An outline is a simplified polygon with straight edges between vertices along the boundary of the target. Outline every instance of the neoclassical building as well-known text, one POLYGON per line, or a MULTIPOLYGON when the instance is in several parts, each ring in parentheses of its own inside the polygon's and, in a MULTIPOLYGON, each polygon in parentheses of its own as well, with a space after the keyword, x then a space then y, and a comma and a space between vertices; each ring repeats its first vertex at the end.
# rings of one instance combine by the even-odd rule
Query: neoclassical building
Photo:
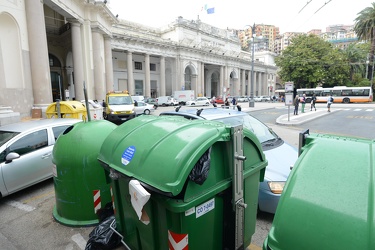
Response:
POLYGON ((147 97, 155 97, 173 94, 177 90, 194 90, 197 96, 219 96, 228 95, 235 96, 250 95, 253 90, 253 95, 272 95, 276 87, 276 67, 274 63, 274 54, 269 52, 255 53, 253 62, 251 53, 242 50, 238 37, 230 31, 217 28, 197 20, 189 20, 179 17, 165 27, 153 28, 125 20, 118 19, 110 10, 104 1, 84 0, 5 0, 0 3, 0 125, 30 116, 32 108, 41 108, 45 110, 47 106, 57 100, 84 100, 85 90, 89 99, 103 100, 107 91, 116 90, 127 90, 133 95, 143 95, 147 97), (252 67, 254 71, 254 77, 251 81, 252 67))

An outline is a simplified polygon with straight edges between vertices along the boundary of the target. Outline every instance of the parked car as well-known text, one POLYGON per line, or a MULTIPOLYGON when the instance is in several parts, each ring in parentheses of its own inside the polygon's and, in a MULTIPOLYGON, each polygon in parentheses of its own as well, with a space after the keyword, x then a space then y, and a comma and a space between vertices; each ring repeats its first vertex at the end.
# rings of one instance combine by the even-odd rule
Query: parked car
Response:
POLYGON ((133 101, 138 101, 136 102, 140 101, 144 101, 145 97, 144 99, 144 96, 138 96, 140 95, 136 96, 132 96, 133 101))
POLYGON ((16 192, 30 186, 50 178, 53 176, 52 149, 59 135, 69 127, 78 122, 83 122, 79 119, 60 118, 56 119, 49 119, 33 120, 5 125, 0 127, 0 198, 16 192))
POLYGON ((191 106, 209 106, 210 104, 210 100, 208 98, 204 97, 199 97, 194 100, 191 100, 186 102, 186 105, 191 106))
POLYGON ((238 96, 237 102, 248 102, 248 98, 245 96, 240 96, 239 98, 238 96))
POLYGON ((220 97, 216 97, 215 99, 217 104, 221 104, 220 105, 224 104, 224 100, 220 97))
POLYGON ((264 181, 260 183, 258 204, 259 210, 270 213, 275 213, 283 189, 290 172, 290 168, 296 161, 298 157, 298 153, 296 149, 288 144, 266 125, 257 119, 247 113, 230 109, 214 108, 208 108, 204 109, 185 109, 179 109, 176 113, 175 111, 163 112, 159 115, 168 115, 181 116, 188 119, 201 119, 221 121, 222 122, 231 125, 243 124, 244 129, 248 129, 256 135, 260 142, 265 155, 268 161, 268 165, 266 168, 264 181))
POLYGON ((168 96, 161 96, 156 99, 157 101, 157 105, 160 106, 175 106, 179 104, 178 101, 173 98, 174 97, 168 96))
POLYGON ((143 114, 148 115, 155 110, 154 105, 146 103, 142 101, 137 101, 136 105, 135 106, 135 111, 137 116, 143 114))
POLYGON ((156 110, 158 106, 157 101, 157 99, 155 98, 146 98, 144 101, 145 103, 153 105, 154 109, 156 110))
POLYGON ((271 100, 270 97, 271 96, 256 96, 255 98, 254 96, 254 101, 257 102, 267 102, 271 100))

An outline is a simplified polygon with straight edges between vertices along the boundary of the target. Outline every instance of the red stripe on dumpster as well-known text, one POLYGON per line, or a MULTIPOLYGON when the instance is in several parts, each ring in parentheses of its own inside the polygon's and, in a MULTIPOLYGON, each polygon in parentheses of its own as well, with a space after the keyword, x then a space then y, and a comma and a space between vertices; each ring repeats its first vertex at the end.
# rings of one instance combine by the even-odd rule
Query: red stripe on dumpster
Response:
POLYGON ((172 250, 188 250, 188 234, 178 234, 171 232, 173 231, 168 230, 168 239, 169 249, 172 250))
POLYGON ((111 196, 113 209, 114 213, 115 215, 116 213, 114 198, 112 187, 111 185, 110 190, 111 196))
POLYGON ((101 203, 100 190, 95 190, 93 191, 94 205, 94 212, 97 213, 97 212, 101 207, 101 203))

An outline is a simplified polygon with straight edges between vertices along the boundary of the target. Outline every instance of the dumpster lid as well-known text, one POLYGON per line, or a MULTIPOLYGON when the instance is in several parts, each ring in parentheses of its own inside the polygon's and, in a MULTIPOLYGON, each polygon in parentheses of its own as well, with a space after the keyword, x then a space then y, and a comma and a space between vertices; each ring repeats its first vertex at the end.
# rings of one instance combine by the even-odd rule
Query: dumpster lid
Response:
POLYGON ((374 140, 360 139, 330 135, 312 134, 307 138, 301 155, 294 166, 292 173, 289 177, 275 215, 272 228, 267 240, 270 249, 332 249, 332 245, 336 249, 374 249, 375 245, 374 208, 375 178, 374 172, 375 166, 375 153, 374 140))
POLYGON ((104 166, 117 171, 127 176, 132 177, 163 192, 172 194, 174 196, 181 192, 191 170, 205 152, 215 143, 219 141, 230 141, 230 128, 220 122, 199 120, 188 120, 180 117, 158 116, 140 116, 129 121, 116 128, 106 139, 102 145, 98 159, 104 166))

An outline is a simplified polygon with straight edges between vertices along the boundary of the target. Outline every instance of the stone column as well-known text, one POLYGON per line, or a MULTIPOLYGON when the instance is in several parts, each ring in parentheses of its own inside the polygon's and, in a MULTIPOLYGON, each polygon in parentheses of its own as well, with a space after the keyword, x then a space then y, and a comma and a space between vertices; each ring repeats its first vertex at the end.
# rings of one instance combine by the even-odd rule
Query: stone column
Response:
POLYGON ((146 97, 151 97, 151 90, 150 73, 150 56, 149 54, 145 54, 145 80, 144 89, 145 89, 144 96, 146 97))
POLYGON ((220 85, 219 89, 220 87, 218 94, 221 97, 223 97, 224 80, 224 66, 220 66, 220 85))
POLYGON ((104 67, 103 62, 104 64, 104 58, 102 58, 102 55, 104 55, 104 44, 102 43, 103 39, 102 34, 101 34, 97 31, 92 31, 93 51, 94 74, 94 79, 95 99, 98 100, 104 100, 105 98, 106 91, 105 90, 104 67))
POLYGON ((160 89, 157 90, 157 96, 165 96, 166 94, 166 83, 165 66, 165 58, 166 57, 162 56, 160 58, 160 89))
POLYGON ((240 70, 242 71, 242 75, 240 76, 242 76, 241 87, 241 96, 245 96, 246 86, 246 70, 242 69, 244 70, 240 70))
POLYGON ((71 27, 72 41, 73 63, 73 68, 74 82, 75 90, 74 88, 75 95, 76 96, 74 96, 76 100, 83 100, 84 98, 83 84, 84 78, 83 57, 82 50, 82 46, 81 33, 80 29, 81 25, 80 23, 72 23, 71 27))
POLYGON ((202 93, 206 95, 207 96, 211 97, 211 82, 207 83, 207 85, 206 86, 205 79, 204 74, 205 76, 204 67, 204 62, 200 62, 200 80, 202 88, 202 93))
POLYGON ((104 38, 105 66, 105 82, 106 80, 105 89, 106 87, 105 92, 112 91, 114 90, 113 69, 112 51, 111 44, 111 37, 105 35, 104 38))
POLYGON ((127 54, 127 68, 128 84, 128 88, 129 94, 134 95, 135 93, 134 79, 133 72, 132 51, 128 51, 127 54))
POLYGON ((46 106, 56 100, 52 100, 52 92, 49 63, 48 50, 45 25, 43 6, 43 1, 37 0, 25 0, 26 17, 28 34, 28 41, 30 53, 30 60, 31 74, 34 103, 35 104, 46 106))

